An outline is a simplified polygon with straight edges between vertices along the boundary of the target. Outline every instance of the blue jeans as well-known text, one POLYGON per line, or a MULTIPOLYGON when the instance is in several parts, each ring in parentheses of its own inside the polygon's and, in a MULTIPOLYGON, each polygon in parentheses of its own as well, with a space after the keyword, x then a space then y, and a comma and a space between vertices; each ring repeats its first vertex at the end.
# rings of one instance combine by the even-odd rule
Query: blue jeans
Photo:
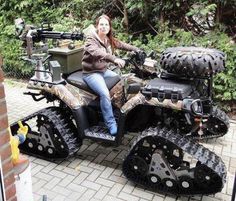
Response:
POLYGON ((109 77, 114 77, 118 75, 114 72, 110 70, 106 70, 104 73, 100 72, 93 73, 89 74, 84 74, 83 77, 84 80, 93 91, 99 95, 100 99, 100 105, 104 120, 105 123, 109 130, 112 135, 115 135, 117 131, 117 127, 115 119, 113 113, 110 96, 109 91, 106 85, 104 78, 109 77))

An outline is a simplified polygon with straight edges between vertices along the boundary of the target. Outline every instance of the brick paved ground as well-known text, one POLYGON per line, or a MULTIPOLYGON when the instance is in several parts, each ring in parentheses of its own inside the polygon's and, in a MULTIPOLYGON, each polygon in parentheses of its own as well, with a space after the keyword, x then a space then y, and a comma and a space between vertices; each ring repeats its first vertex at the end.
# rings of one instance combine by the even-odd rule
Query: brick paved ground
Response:
MULTIPOLYGON (((110 147, 105 147, 101 144, 86 140, 77 155, 66 160, 55 163, 50 162, 32 157, 30 157, 32 170, 31 169, 32 176, 34 199, 36 201, 42 200, 42 195, 46 194, 48 197, 48 201, 59 201, 63 200, 70 201, 80 200, 84 201, 89 200, 93 201, 100 200, 112 201, 125 200, 133 201, 131 200, 143 201, 148 200, 165 201, 180 200, 185 201, 190 200, 213 201, 217 201, 221 200, 230 201, 231 199, 234 176, 236 168, 236 123, 231 121, 231 128, 227 135, 221 138, 204 142, 205 146, 214 151, 221 156, 227 167, 228 171, 227 178, 227 182, 223 190, 215 195, 206 196, 184 197, 174 197, 162 195, 148 191, 130 182, 122 175, 121 166, 123 157, 126 153, 128 148, 127 144, 135 139, 133 134, 127 135, 122 145, 116 148, 110 147)), ((6 97, 8 108, 8 112, 9 122, 11 123, 46 106, 45 102, 36 102, 32 101, 31 97, 22 95, 26 89, 24 84, 17 83, 6 79, 5 84, 6 97)))

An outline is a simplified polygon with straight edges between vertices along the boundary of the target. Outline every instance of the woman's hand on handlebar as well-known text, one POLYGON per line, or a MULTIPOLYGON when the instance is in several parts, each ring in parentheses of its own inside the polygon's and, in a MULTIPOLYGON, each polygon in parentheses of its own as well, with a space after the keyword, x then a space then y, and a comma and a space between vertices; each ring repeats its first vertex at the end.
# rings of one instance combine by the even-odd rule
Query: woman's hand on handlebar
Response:
POLYGON ((114 62, 116 64, 121 68, 125 66, 125 62, 126 64, 125 60, 118 58, 116 58, 114 62))

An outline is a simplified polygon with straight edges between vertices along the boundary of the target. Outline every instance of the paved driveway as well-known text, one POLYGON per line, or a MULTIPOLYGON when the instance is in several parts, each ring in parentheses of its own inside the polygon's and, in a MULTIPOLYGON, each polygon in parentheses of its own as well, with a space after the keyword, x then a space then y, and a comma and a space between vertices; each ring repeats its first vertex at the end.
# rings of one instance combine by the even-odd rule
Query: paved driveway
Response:
MULTIPOLYGON (((60 201, 64 200, 69 201, 74 201, 78 200, 85 201, 89 200, 93 201, 98 200, 114 201, 119 200, 134 200, 141 201, 150 200, 163 201, 181 200, 185 201, 189 200, 214 201, 223 200, 230 201, 231 199, 235 171, 236 169, 236 123, 231 121, 231 128, 227 135, 221 138, 212 140, 208 140, 208 142, 203 142, 204 145, 221 156, 227 167, 228 172, 227 177, 227 182, 223 190, 215 195, 205 196, 183 197, 166 196, 151 192, 139 186, 135 185, 127 180, 122 173, 121 166, 123 157, 126 153, 128 148, 127 144, 134 140, 134 135, 130 134, 125 137, 122 145, 116 148, 102 146, 102 144, 93 142, 89 140, 85 140, 83 145, 76 155, 68 159, 54 163, 32 157, 30 157, 32 170, 31 169, 33 187, 34 199, 36 201, 42 200, 42 197, 45 193, 48 197, 48 201, 60 201)), ((31 97, 22 95, 26 89, 26 85, 21 83, 8 80, 5 80, 5 90, 8 109, 8 114, 9 122, 11 123, 40 109, 46 107, 45 101, 38 102, 34 102, 31 97)))

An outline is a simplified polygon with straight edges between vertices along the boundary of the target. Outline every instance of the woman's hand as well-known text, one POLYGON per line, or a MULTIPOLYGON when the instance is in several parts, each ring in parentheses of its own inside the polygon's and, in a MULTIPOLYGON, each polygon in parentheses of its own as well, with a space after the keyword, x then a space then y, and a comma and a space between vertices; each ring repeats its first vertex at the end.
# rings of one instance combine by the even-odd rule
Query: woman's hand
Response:
POLYGON ((123 59, 117 58, 114 60, 115 65, 116 64, 121 68, 125 66, 125 61, 123 59))

